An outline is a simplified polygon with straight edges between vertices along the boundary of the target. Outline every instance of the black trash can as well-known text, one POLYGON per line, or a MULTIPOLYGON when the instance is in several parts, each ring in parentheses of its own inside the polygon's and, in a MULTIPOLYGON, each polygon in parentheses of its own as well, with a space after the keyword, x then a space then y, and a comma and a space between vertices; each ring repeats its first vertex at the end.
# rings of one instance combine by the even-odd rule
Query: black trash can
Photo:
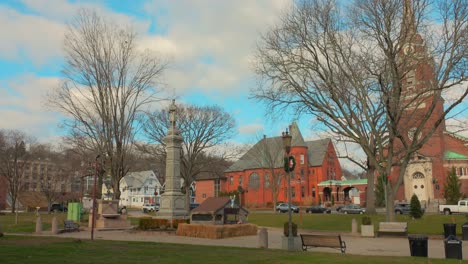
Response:
POLYGON ((468 240, 468 222, 467 222, 463 224, 462 227, 462 231, 463 237, 462 235, 462 240, 466 240, 464 241, 468 240))
POLYGON ((409 237, 408 235, 411 256, 427 257, 428 255, 428 237, 424 235, 410 235, 409 237))
POLYGON ((447 239, 444 240, 445 251, 445 255, 448 260, 450 258, 455 259, 462 259, 462 241, 456 238, 458 237, 450 235, 447 239))
POLYGON ((456 237, 456 224, 452 223, 446 223, 442 225, 444 226, 444 238, 446 239, 451 235, 456 237))

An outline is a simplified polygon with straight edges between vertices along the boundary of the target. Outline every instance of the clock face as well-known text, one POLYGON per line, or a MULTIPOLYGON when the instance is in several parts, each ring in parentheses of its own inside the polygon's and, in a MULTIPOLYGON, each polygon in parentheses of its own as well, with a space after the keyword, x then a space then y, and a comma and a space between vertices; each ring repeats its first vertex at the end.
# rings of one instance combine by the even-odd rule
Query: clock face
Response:
POLYGON ((403 53, 406 55, 410 54, 414 52, 414 48, 413 44, 409 43, 408 43, 404 45, 403 48, 403 53))

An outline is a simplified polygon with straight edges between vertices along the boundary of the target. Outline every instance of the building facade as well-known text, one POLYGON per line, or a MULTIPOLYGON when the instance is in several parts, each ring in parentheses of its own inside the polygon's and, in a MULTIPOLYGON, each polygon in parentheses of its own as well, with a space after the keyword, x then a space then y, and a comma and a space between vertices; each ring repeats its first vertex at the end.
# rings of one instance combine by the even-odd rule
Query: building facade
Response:
MULTIPOLYGON (((273 196, 277 197, 277 202, 287 202, 287 182, 288 176, 284 170, 284 149, 281 136, 269 138, 265 137, 258 142, 250 149, 241 158, 225 171, 225 180, 221 181, 221 189, 227 192, 240 191, 241 204, 250 207, 273 207, 273 196), (273 184, 276 184, 276 192, 273 191, 273 184)), ((342 189, 337 191, 342 194, 332 198, 330 186, 319 183, 331 181, 335 183, 341 180, 341 166, 331 139, 324 139, 312 141, 305 141, 298 126, 295 122, 288 127, 292 138, 292 143, 290 155, 294 156, 296 162, 295 169, 291 174, 291 190, 292 202, 299 205, 324 203, 333 199, 335 203, 344 203, 344 193, 342 189)))
POLYGON ((120 190, 121 194, 120 199, 120 205, 123 206, 141 208, 145 204, 159 204, 162 187, 156 175, 153 171, 142 171, 138 172, 133 172, 129 173, 121 179, 120 184, 120 190))
MULTIPOLYGON (((406 131, 405 138, 408 142, 421 139, 429 133, 433 132, 428 141, 413 155, 405 172, 403 183, 396 196, 397 200, 409 201, 414 193, 423 204, 435 206, 440 203, 445 202, 443 198, 444 190, 444 184, 450 170, 454 167, 461 182, 461 192, 468 196, 468 138, 449 132, 446 127, 445 120, 438 124, 437 120, 444 112, 444 100, 440 92, 433 85, 437 83, 432 60, 429 56, 423 39, 417 31, 411 9, 411 1, 407 1, 405 5, 402 33, 404 45, 400 55, 402 59, 402 70, 405 74, 402 78, 402 94, 404 110, 399 127, 400 131, 406 131), (425 121, 427 113, 432 113, 425 121), (416 133, 418 127, 422 128, 416 133)), ((399 167, 394 167, 389 180, 396 181, 400 171, 399 167)), ((403 148, 403 143, 399 147, 403 148)))

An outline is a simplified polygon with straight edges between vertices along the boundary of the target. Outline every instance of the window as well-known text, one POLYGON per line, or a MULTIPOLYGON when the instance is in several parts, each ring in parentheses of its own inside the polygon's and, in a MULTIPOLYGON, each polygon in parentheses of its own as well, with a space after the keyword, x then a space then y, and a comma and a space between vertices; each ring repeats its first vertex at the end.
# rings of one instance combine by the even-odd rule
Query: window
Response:
POLYGON ((206 194, 204 192, 202 195, 202 198, 206 198, 206 194))
POLYGON ((230 176, 229 181, 230 185, 233 185, 233 176, 230 176))
POLYGON ((423 174, 421 172, 417 172, 413 174, 412 178, 415 179, 423 179, 425 178, 423 174))
POLYGON ((291 187, 291 197, 294 198, 296 197, 296 194, 295 187, 291 187))
POLYGON ((267 173, 264 174, 265 182, 265 188, 269 188, 270 186, 270 175, 267 173))
POLYGON ((304 168, 301 168, 301 180, 304 180, 304 168))
POLYGON ((239 186, 242 186, 243 184, 243 176, 241 176, 243 175, 239 176, 239 186))
POLYGON ((301 197, 304 198, 305 196, 305 186, 301 186, 301 197))
POLYGON ((314 186, 312 189, 312 197, 316 197, 316 191, 314 186))
POLYGON ((304 164, 305 162, 305 158, 303 154, 301 154, 300 157, 300 164, 304 164))
POLYGON ((254 172, 250 174, 249 179, 248 185, 250 189, 258 189, 260 186, 260 179, 258 174, 254 172))
POLYGON ((219 196, 220 188, 220 179, 215 179, 214 184, 214 196, 217 197, 219 196))

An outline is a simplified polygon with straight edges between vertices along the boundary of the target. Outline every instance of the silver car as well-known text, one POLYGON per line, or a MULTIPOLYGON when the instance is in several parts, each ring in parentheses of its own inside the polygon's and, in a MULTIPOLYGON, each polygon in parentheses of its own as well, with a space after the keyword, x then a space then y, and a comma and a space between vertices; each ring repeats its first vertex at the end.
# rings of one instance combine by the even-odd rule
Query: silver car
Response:
POLYGON ((361 208, 359 205, 355 204, 349 204, 344 206, 340 209, 340 213, 341 212, 345 214, 363 214, 367 211, 366 210, 365 208, 361 208))

